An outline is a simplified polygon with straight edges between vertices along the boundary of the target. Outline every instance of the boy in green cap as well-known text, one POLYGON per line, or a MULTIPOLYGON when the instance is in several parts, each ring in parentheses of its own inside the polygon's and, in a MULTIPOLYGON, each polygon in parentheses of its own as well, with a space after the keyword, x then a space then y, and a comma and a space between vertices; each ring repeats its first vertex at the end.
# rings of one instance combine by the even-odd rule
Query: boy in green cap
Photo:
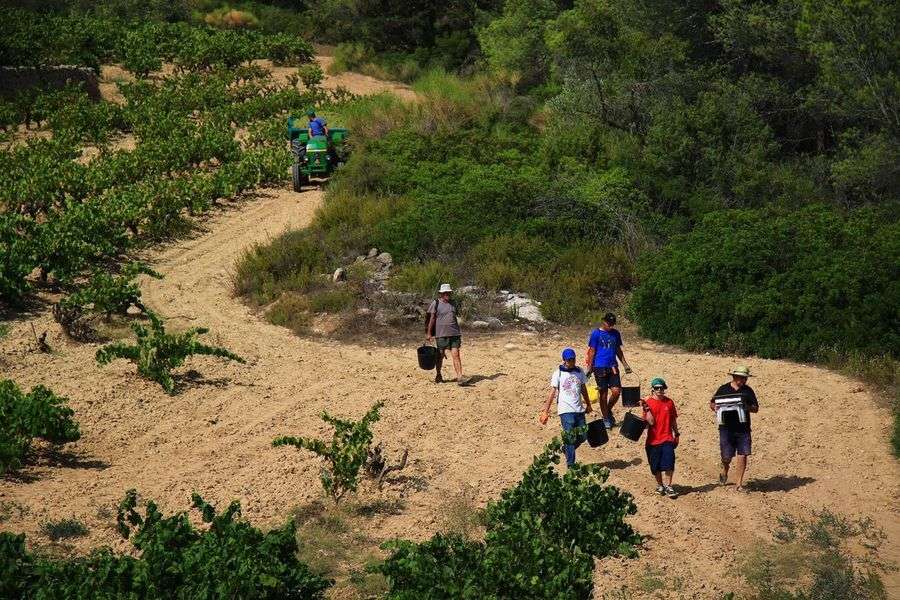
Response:
POLYGON ((675 450, 679 441, 679 433, 677 425, 677 413, 674 403, 665 393, 667 385, 664 379, 657 377, 651 381, 652 395, 641 401, 645 419, 648 423, 646 447, 647 457, 651 472, 654 476, 658 485, 657 493, 673 498, 677 497, 677 492, 671 487, 675 464, 675 450))

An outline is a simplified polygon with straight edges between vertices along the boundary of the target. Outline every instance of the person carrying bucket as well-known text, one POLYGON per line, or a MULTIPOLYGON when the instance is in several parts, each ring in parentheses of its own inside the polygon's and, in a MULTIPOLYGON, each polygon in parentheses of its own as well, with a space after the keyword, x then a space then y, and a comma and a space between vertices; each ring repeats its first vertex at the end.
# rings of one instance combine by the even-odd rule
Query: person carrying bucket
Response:
POLYGON ((632 371, 625 358, 622 349, 623 344, 620 332, 614 327, 616 323, 616 315, 610 312, 605 314, 599 328, 593 330, 588 341, 586 364, 589 373, 593 373, 598 390, 598 403, 607 429, 611 429, 616 423, 612 410, 621 393, 621 379, 618 366, 617 358, 622 361, 626 374, 632 371))
MULTIPOLYGON (((593 411, 586 387, 587 378, 583 370, 576 365, 576 352, 571 348, 565 348, 562 353, 563 363, 554 370, 551 376, 549 394, 539 417, 540 423, 545 426, 549 418, 549 411, 555 398, 563 432, 570 432, 578 428, 586 429, 586 421, 585 414, 593 411)), ((575 452, 577 447, 586 440, 583 430, 575 435, 575 439, 568 443, 564 443, 564 450, 566 457, 567 467, 571 467, 575 462, 575 452)))
POLYGON ((671 487, 675 464, 675 450, 679 442, 679 433, 677 423, 677 413, 674 403, 665 393, 667 385, 664 379, 657 377, 651 381, 652 394, 648 398, 641 400, 641 404, 647 425, 646 453, 651 472, 655 477, 657 484, 656 492, 674 499, 678 493, 671 487))
POLYGON ((437 299, 432 301, 427 310, 429 317, 427 328, 428 343, 435 339, 438 352, 435 365, 436 370, 435 383, 443 382, 441 371, 443 359, 449 349, 452 359, 453 365, 457 378, 457 383, 462 386, 468 383, 463 376, 460 353, 461 341, 461 332, 457 317, 457 308, 451 300, 452 289, 449 283, 445 283, 440 286, 437 299))
POLYGON ((743 415, 730 411, 730 418, 721 420, 719 426, 721 469, 718 481, 723 485, 727 482, 731 463, 734 458, 735 467, 736 491, 744 491, 743 482, 749 456, 752 452, 750 413, 756 413, 759 409, 758 401, 754 391, 746 384, 751 375, 748 367, 742 366, 733 369, 730 373, 732 381, 719 387, 710 401, 710 409, 715 413, 718 409, 716 400, 737 397, 742 405, 743 415))

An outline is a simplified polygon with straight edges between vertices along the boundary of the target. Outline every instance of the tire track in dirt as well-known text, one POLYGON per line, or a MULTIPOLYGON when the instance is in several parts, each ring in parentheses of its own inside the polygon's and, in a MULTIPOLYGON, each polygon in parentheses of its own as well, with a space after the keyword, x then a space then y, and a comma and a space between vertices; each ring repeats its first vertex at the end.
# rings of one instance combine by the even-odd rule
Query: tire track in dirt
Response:
MULTIPOLYGON (((424 540, 438 529, 447 497, 469 488, 480 506, 517 481, 541 445, 558 433, 558 426, 539 427, 535 419, 560 348, 570 344, 582 351, 586 331, 560 331, 539 335, 522 332, 466 335, 463 355, 467 373, 486 377, 469 388, 434 384, 416 368, 412 346, 374 347, 298 338, 287 330, 267 323, 231 294, 229 273, 245 248, 310 221, 323 196, 318 189, 296 194, 285 189, 265 189, 208 217, 197 235, 152 253, 148 258, 166 279, 142 282, 146 302, 177 327, 208 326, 209 341, 226 346, 248 360, 246 366, 200 357, 187 365, 200 374, 172 398, 155 385, 137 378, 133 367, 121 360, 101 369, 92 362, 97 346, 64 341, 46 310, 14 322, 14 331, 0 343, 5 374, 25 386, 42 383, 70 397, 84 434, 63 465, 42 461, 24 470, 21 480, 0 481, 0 499, 28 509, 0 523, 0 530, 22 531, 39 540, 38 525, 46 519, 76 516, 92 527, 90 536, 74 544, 80 552, 103 543, 125 548, 98 509, 112 507, 131 486, 169 511, 186 509, 193 490, 216 504, 240 499, 248 519, 265 526, 279 524, 293 507, 319 498, 318 462, 308 454, 269 445, 278 434, 324 435, 327 431, 317 416, 326 409, 340 415, 360 415, 376 400, 387 401, 375 435, 394 453, 409 445, 411 462, 404 472, 385 486, 384 496, 405 501, 403 514, 375 516, 367 533, 380 540, 398 536, 424 540), (30 323, 49 332, 54 355, 29 352, 30 323)), ((606 448, 579 450, 579 460, 604 463, 611 468, 610 482, 634 493, 639 509, 634 526, 650 538, 639 560, 598 560, 596 580, 599 593, 630 585, 651 567, 665 572, 672 597, 711 598, 739 587, 738 566, 749 549, 770 538, 778 514, 806 515, 824 506, 843 514, 873 517, 889 534, 884 557, 898 560, 898 487, 900 468, 887 449, 888 414, 854 381, 824 370, 782 361, 688 354, 626 335, 628 359, 643 376, 665 375, 679 410, 682 437, 675 482, 688 489, 677 501, 656 497, 642 447, 613 434, 606 448), (705 401, 735 362, 750 363, 762 410, 754 419, 754 453, 748 475, 763 490, 744 495, 716 486, 717 434, 705 401)), ((885 578, 895 598, 900 588, 895 574, 885 578)), ((365 498, 378 493, 365 487, 365 498)))

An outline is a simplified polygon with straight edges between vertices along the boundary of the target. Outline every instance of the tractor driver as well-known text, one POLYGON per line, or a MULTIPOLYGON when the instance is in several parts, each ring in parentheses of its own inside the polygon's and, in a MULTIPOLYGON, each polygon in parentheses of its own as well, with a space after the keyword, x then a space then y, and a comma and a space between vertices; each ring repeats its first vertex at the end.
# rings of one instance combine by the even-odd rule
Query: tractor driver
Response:
POLYGON ((315 110, 311 109, 307 111, 308 123, 308 134, 310 137, 323 135, 330 138, 328 128, 325 122, 322 118, 316 116, 315 110))

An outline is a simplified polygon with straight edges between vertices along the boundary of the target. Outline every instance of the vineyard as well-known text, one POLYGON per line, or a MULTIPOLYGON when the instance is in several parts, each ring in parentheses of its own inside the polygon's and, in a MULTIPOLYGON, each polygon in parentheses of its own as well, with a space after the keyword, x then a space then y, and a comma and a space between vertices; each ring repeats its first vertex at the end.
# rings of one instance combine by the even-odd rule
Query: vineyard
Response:
MULTIPOLYGON (((0 207, 0 246, 4 260, 0 267, 0 299, 8 305, 20 304, 34 284, 27 277, 37 269, 37 281, 71 284, 88 268, 119 258, 146 242, 166 238, 185 230, 189 216, 201 214, 222 198, 232 198, 253 187, 281 180, 289 160, 280 135, 284 115, 327 100, 325 92, 315 89, 300 93, 295 85, 276 85, 265 70, 250 63, 253 58, 266 56, 257 45, 246 42, 236 54, 190 64, 169 77, 145 79, 119 85, 126 102, 121 106, 108 102, 93 103, 78 89, 50 92, 29 98, 31 108, 20 113, 22 120, 44 123, 53 133, 52 139, 31 139, 9 146, 0 156, 0 207), (136 142, 135 150, 113 150, 108 146, 112 137, 131 134, 136 142), (86 164, 77 160, 86 144, 100 148, 100 155, 86 164), (238 127, 248 132, 240 143, 234 137, 238 127)), ((307 49, 298 58, 309 59, 307 49)))

